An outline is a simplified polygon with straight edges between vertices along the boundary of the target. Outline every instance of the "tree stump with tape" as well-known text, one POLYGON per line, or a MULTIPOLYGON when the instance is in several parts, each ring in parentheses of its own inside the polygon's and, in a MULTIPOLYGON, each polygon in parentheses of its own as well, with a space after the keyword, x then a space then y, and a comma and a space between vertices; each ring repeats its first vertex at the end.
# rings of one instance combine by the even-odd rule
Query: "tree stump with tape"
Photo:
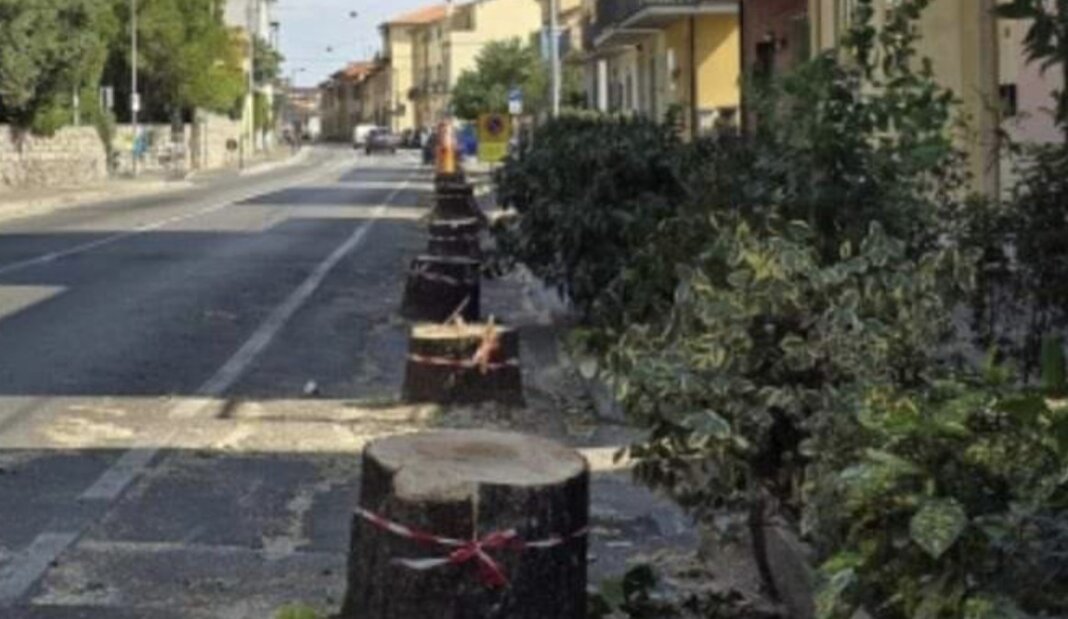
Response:
POLYGON ((340 619, 581 619, 586 615, 587 534, 589 503, 589 465, 577 452, 544 439, 514 434, 479 431, 444 431, 386 438, 372 443, 364 450, 360 504, 353 519, 347 590, 340 619))
POLYGON ((471 404, 491 402, 521 406, 523 400, 518 333, 513 329, 491 323, 485 324, 426 324, 413 326, 409 341, 409 353, 402 393, 403 400, 410 403, 471 404))
POLYGON ((479 259, 482 253, 480 240, 481 222, 478 218, 468 218, 464 219, 455 219, 433 220, 429 223, 429 237, 427 253, 431 255, 442 256, 455 256, 479 259))
POLYGON ((401 310, 402 316, 412 321, 443 323, 458 313, 466 321, 476 321, 480 318, 481 263, 473 258, 423 255, 414 259, 409 272, 401 310))

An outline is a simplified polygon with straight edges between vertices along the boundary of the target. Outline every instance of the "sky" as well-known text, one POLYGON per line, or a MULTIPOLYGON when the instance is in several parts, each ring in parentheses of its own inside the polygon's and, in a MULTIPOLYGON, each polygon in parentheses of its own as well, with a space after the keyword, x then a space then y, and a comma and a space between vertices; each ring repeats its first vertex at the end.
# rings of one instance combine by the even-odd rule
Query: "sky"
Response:
POLYGON ((370 58, 380 47, 379 25, 390 18, 427 4, 433 4, 435 0, 279 0, 274 8, 274 19, 279 25, 281 51, 286 58, 282 77, 295 78, 297 86, 314 86, 351 61, 370 58), (352 11, 358 12, 355 18, 349 17, 352 11))

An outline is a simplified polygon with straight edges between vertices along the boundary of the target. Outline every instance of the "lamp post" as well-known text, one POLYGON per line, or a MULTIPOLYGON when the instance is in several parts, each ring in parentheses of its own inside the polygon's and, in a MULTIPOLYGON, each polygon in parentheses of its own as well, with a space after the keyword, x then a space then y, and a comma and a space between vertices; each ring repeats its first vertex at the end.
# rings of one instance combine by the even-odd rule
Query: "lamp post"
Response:
POLYGON ((552 114, 554 118, 559 116, 561 101, 561 77, 558 14, 558 0, 549 0, 550 24, 549 38, 551 70, 551 90, 552 114))
POLYGON ((138 32, 136 0, 131 0, 130 4, 131 10, 131 89, 130 98, 131 120, 133 135, 132 147, 131 151, 132 171, 133 176, 137 176, 138 170, 138 137, 139 133, 138 118, 140 107, 140 98, 138 92, 138 72, 137 68, 138 58, 138 32))

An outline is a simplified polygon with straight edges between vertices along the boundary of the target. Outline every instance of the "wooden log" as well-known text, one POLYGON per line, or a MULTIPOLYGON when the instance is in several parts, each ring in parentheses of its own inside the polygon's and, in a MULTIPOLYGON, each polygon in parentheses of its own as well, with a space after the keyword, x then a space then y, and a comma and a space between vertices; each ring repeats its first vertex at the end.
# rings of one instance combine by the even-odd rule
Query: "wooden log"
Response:
POLYGON ((449 174, 439 172, 435 174, 434 182, 435 190, 436 191, 441 187, 453 186, 455 185, 466 184, 466 176, 462 170, 457 170, 456 172, 449 174))
POLYGON ((474 186, 467 184, 463 184, 452 187, 439 188, 435 195, 435 206, 433 212, 433 218, 446 220, 453 219, 463 219, 476 218, 484 222, 485 217, 478 205, 474 195, 474 186))
POLYGON ((417 325, 412 328, 409 341, 409 355, 402 392, 403 400, 412 403, 467 404, 490 402, 522 406, 523 400, 518 331, 493 324, 467 324, 459 325, 441 325, 429 324, 417 325))
POLYGON ((432 220, 429 223, 429 237, 427 254, 432 255, 457 256, 481 259, 482 254, 480 236, 482 222, 476 218, 432 220))
POLYGON ((589 514, 589 472, 587 462, 576 452, 539 437, 480 431, 448 431, 392 437, 373 442, 364 452, 359 506, 353 520, 346 596, 339 619, 582 619, 586 613, 587 530, 589 514), (472 549, 438 544, 430 536, 443 536, 459 540, 483 540, 485 556, 497 566, 502 583, 472 549), (437 559, 455 553, 453 561, 422 564, 404 563, 406 559, 437 559), (412 535, 424 537, 422 542, 412 539, 412 535))
POLYGON ((401 312, 402 316, 411 320, 423 322, 445 322, 459 309, 464 320, 472 322, 480 319, 480 262, 471 258, 423 255, 414 259, 409 272, 401 312))

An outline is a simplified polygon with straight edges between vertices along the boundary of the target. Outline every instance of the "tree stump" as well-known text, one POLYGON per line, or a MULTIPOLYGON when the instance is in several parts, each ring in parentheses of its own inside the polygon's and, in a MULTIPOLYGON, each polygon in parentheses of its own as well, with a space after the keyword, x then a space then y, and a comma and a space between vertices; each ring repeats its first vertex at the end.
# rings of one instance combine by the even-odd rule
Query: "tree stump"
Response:
POLYGON ((480 259, 482 254, 480 239, 481 221, 476 218, 458 219, 432 220, 429 225, 429 236, 427 253, 431 255, 468 257, 474 259, 480 259))
POLYGON ((373 442, 364 450, 360 505, 353 519, 346 597, 339 619, 583 619, 586 613, 586 564, 589 499, 589 474, 587 462, 576 452, 541 438, 483 431, 446 431, 393 437, 373 442), (481 540, 486 559, 480 559, 468 540, 481 540), (440 544, 436 536, 452 538, 457 544, 440 544))
POLYGON ((474 322, 480 317, 480 262, 469 258, 425 255, 414 258, 408 277, 401 312, 406 319, 423 322, 444 322, 459 310, 463 320, 474 322))
POLYGON ((412 329, 409 342, 409 354, 402 393, 404 401, 412 403, 471 404, 489 402, 516 405, 523 404, 521 372, 519 360, 519 337, 516 330, 491 324, 416 325, 412 329))
POLYGON ((486 218, 479 207, 475 198, 473 185, 466 183, 439 187, 435 195, 436 202, 433 214, 434 218, 443 220, 476 218, 481 221, 486 218))
POLYGON ((466 177, 462 169, 450 174, 439 172, 435 174, 434 183, 436 193, 440 188, 445 187, 466 184, 466 177))

